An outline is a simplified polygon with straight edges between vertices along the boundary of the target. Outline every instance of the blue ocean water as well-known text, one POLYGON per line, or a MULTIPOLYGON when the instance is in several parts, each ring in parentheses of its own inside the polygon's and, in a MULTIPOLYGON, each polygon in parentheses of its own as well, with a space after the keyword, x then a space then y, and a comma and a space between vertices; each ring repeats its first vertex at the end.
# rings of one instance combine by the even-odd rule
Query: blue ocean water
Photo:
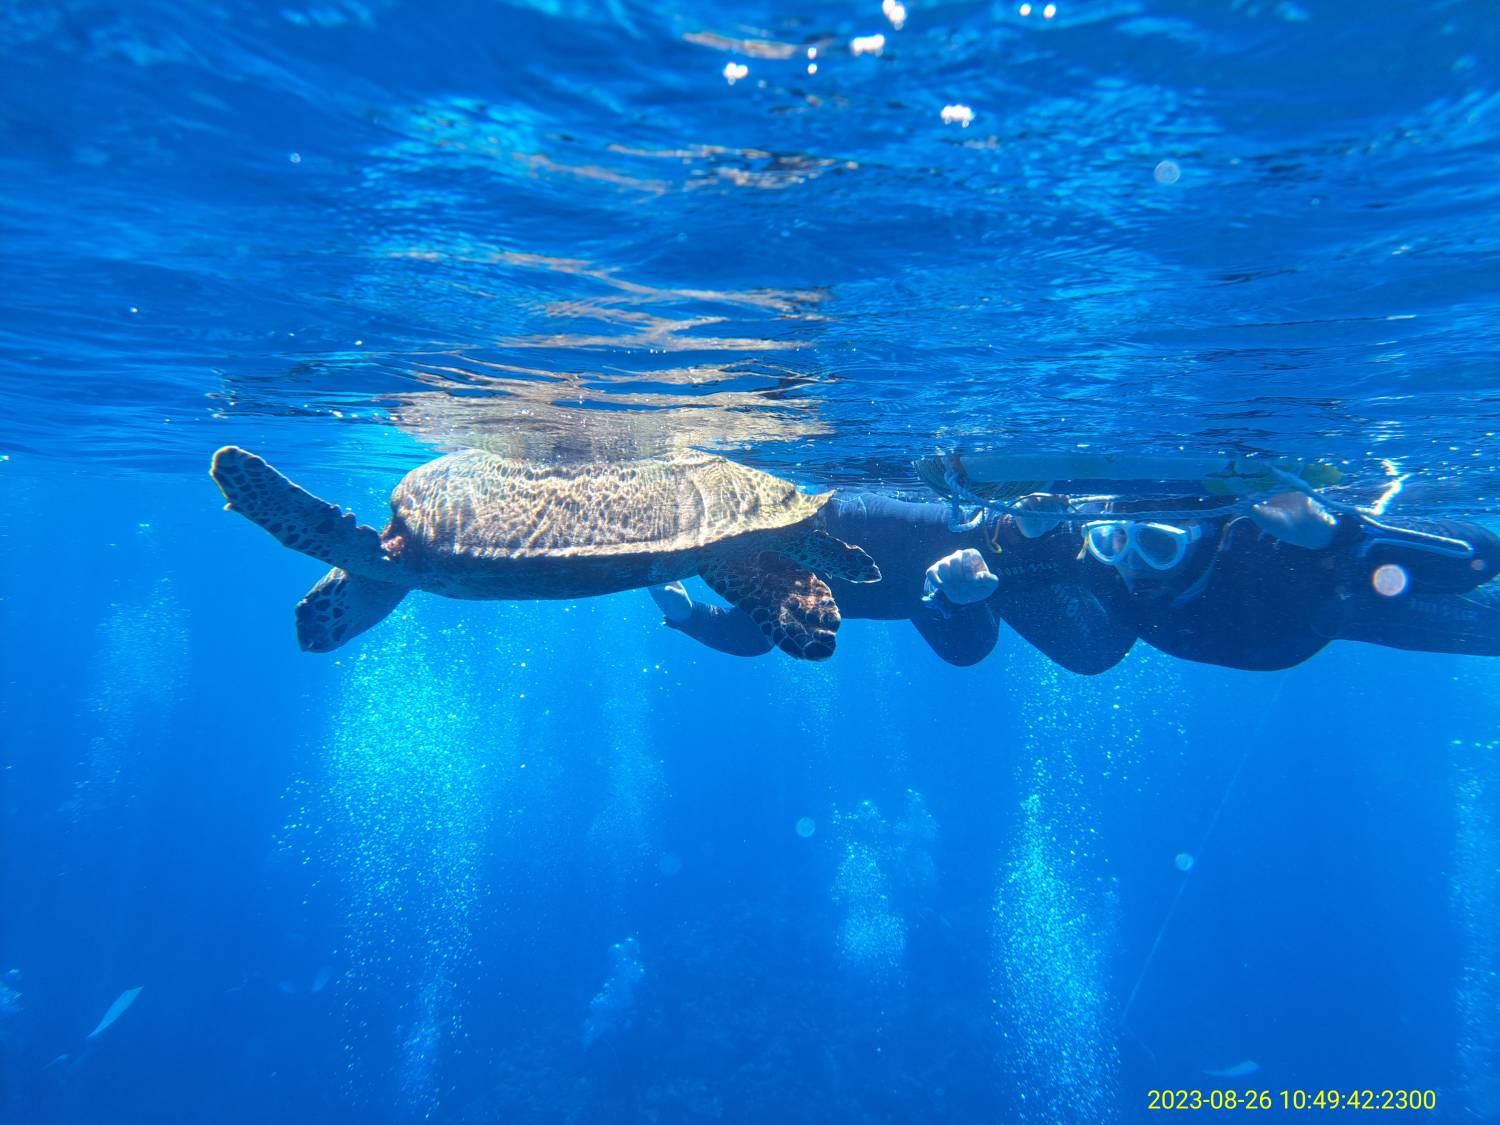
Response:
POLYGON ((1488 4, 1286 0, 674 4, 573 0, 502 3, 18 3, 0 7, 0 547, 0 1120, 22 1122, 1110 1122, 1148 1119, 1151 1089, 1434 1089, 1440 1121, 1500 1121, 1500 666, 1340 643, 1286 673, 1244 673, 1175 661, 1141 646, 1106 676, 1070 676, 1011 633, 980 667, 949 668, 903 623, 846 621, 830 663, 721 657, 668 630, 643 592, 568 603, 462 603, 415 596, 370 634, 330 656, 297 651, 290 606, 324 569, 227 513, 206 471, 213 449, 236 442, 375 523, 399 474, 458 444, 555 458, 709 448, 800 482, 922 496, 911 460, 937 451, 1289 456, 1337 464, 1351 483, 1407 480, 1389 515, 1494 515, 1500 414, 1500 33, 1488 4))

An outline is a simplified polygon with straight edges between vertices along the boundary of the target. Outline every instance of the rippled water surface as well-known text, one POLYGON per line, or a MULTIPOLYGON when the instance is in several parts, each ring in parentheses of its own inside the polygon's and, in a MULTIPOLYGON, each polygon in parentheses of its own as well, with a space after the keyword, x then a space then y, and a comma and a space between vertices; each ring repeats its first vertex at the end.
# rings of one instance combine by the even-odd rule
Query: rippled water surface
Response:
POLYGON ((566 454, 697 444, 815 479, 915 487, 910 458, 941 449, 1277 452, 1320 457, 1378 476, 1381 458, 1445 488, 1428 495, 1474 509, 1489 505, 1495 448, 1500 168, 1497 27, 1485 5, 1226 2, 1084 2, 1032 5, 916 2, 884 14, 878 4, 243 4, 8 4, 0 18, 0 178, 8 286, 0 321, 4 453, 189 471, 221 437, 272 448, 282 460, 406 466, 421 452, 370 428, 395 426, 434 443, 481 443, 566 454), (944 107, 968 107, 971 123, 944 122, 944 107))

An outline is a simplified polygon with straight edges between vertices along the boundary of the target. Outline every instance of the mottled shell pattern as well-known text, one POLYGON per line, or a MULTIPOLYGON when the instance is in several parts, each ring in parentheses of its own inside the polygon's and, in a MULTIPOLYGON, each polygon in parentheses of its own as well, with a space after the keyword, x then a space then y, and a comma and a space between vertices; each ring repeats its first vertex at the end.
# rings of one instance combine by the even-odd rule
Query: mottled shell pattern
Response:
POLYGON ((748 533, 780 530, 809 520, 833 494, 805 495, 788 481, 707 453, 689 451, 656 460, 548 466, 472 449, 442 457, 410 472, 392 493, 393 525, 425 554, 478 562, 487 559, 604 558, 701 550, 748 533))

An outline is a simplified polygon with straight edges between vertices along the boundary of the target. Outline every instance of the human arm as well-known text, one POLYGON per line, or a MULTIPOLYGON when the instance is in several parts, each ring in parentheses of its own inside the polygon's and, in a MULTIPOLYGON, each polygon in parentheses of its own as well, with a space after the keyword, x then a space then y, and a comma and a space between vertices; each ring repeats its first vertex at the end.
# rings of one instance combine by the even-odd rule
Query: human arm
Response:
POLYGON ((999 585, 999 579, 989 571, 980 553, 972 548, 949 553, 926 570, 921 610, 911 618, 919 633, 937 655, 947 663, 963 667, 978 663, 992 651, 998 639, 998 620, 986 601, 999 585))
POLYGON ((999 619, 986 602, 948 608, 946 615, 930 608, 912 618, 912 623, 934 653, 948 664, 965 668, 978 663, 988 656, 998 641, 999 619))
POLYGON ((664 622, 668 627, 684 633, 705 646, 729 655, 740 656, 759 656, 771 651, 772 645, 749 615, 738 609, 727 609, 704 602, 694 602, 680 581, 661 586, 652 587, 647 591, 663 613, 664 622))
POLYGON ((1255 504, 1250 508, 1249 517, 1262 531, 1285 543, 1312 550, 1323 550, 1332 543, 1339 526, 1338 519, 1313 497, 1301 492, 1290 491, 1277 494, 1255 504))
POLYGON ((1094 582, 1072 579, 1029 589, 1012 598, 1003 599, 999 608, 1003 620, 1021 637, 1059 666, 1081 675, 1096 675, 1111 669, 1125 657, 1137 639, 1135 629, 1124 610, 1128 593, 1109 578, 1094 582))
POLYGON ((1364 597, 1338 624, 1338 638, 1406 650, 1468 655, 1500 656, 1500 585, 1490 581, 1464 593, 1417 593, 1402 597, 1364 597))
POLYGON ((1404 580, 1401 588, 1415 594, 1461 594, 1490 583, 1500 569, 1500 536, 1478 524, 1442 519, 1406 519, 1400 526, 1371 519, 1362 519, 1359 538, 1352 554, 1373 585, 1374 573, 1384 567, 1394 568, 1404 580))

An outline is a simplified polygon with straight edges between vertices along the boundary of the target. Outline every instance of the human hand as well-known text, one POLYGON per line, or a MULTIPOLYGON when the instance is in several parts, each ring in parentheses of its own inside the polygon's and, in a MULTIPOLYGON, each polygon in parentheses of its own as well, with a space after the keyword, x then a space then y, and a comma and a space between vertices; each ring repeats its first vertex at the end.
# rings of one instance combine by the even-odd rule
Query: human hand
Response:
POLYGON ((649 587, 648 592, 669 623, 680 624, 688 620, 691 615, 693 603, 681 581, 663 585, 649 587))
POLYGON ((957 605, 973 604, 984 600, 998 588, 999 578, 990 571, 979 551, 971 547, 950 553, 927 568, 925 585, 928 592, 941 590, 949 601, 957 605))
POLYGON ((1068 513, 1070 506, 1068 499, 1058 494, 1042 493, 1032 493, 1018 499, 1013 506, 1013 519, 1017 528, 1026 539, 1036 539, 1046 534, 1062 523, 1061 516, 1068 513), (1022 514, 1023 508, 1027 514, 1022 514))
POLYGON ((1249 513, 1252 520, 1264 531, 1282 541, 1301 547, 1314 550, 1325 548, 1332 540, 1337 527, 1337 520, 1313 497, 1301 492, 1290 491, 1277 494, 1254 505, 1249 513))

